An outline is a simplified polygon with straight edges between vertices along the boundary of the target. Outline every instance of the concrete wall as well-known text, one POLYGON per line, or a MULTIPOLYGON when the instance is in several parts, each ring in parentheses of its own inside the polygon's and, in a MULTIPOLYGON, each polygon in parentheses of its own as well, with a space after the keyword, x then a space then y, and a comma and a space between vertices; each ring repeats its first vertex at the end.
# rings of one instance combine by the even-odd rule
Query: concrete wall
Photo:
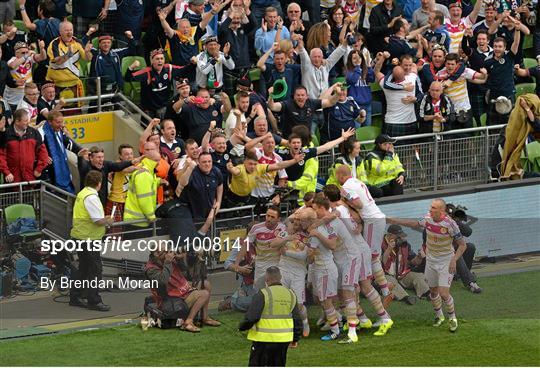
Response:
MULTIPOLYGON (((484 185, 458 192, 448 191, 421 196, 425 198, 409 198, 380 204, 381 210, 389 217, 394 217, 418 219, 427 213, 432 199, 440 196, 448 203, 459 204, 468 208, 467 214, 477 220, 471 226, 474 232, 468 240, 476 245, 477 256, 487 256, 491 257, 530 252, 540 251, 540 179, 512 183, 529 184, 520 186, 492 185, 484 185)), ((422 242, 421 233, 411 229, 404 229, 414 250, 419 249, 422 242)))

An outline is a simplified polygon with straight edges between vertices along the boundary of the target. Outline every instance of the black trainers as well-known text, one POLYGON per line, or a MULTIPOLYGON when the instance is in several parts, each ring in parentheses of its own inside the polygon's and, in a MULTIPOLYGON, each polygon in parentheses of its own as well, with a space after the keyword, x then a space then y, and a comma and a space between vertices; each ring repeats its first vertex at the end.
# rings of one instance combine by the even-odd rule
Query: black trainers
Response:
POLYGON ((471 282, 469 285, 469 290, 473 293, 481 293, 482 291, 482 289, 478 286, 476 282, 471 282))
POLYGON ((69 305, 72 306, 86 308, 88 307, 86 301, 80 298, 72 298, 71 300, 70 298, 69 305))
POLYGON ((406 304, 411 305, 415 304, 417 300, 418 299, 414 296, 406 296, 406 297, 402 299, 406 304))
POLYGON ((88 305, 87 308, 91 310, 102 311, 100 312, 105 312, 110 310, 110 306, 102 303, 97 303, 99 304, 92 305, 88 305))

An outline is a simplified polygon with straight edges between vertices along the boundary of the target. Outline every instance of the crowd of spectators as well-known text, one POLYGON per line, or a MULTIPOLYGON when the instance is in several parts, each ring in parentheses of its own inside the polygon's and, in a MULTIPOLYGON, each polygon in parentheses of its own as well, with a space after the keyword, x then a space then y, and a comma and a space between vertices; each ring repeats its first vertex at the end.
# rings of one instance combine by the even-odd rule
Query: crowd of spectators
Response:
MULTIPOLYGON (((529 124, 539 131, 540 100, 534 96, 516 101, 516 84, 538 79, 540 72, 539 4, 523 0, 477 0, 475 4, 454 0, 306 0, 295 2, 272 0, 73 0, 67 8, 66 0, 0 0, 0 174, 5 184, 43 179, 72 194, 78 193, 68 165, 68 150, 76 154, 80 183, 94 170, 103 174, 98 193, 107 217, 134 223, 123 228, 131 233, 150 228, 157 218, 167 218, 170 238, 195 239, 206 235, 221 208, 279 203, 285 188, 296 192, 299 205, 308 205, 318 187, 319 156, 335 148, 341 153, 329 169, 327 184, 340 185, 335 171, 347 164, 353 177, 363 180, 373 198, 401 194, 408 174, 393 145, 415 143, 417 139, 395 140, 418 133, 437 133, 480 125, 485 113, 487 125, 508 124, 509 114, 495 107, 502 100, 523 110, 529 124), (126 143, 119 146, 117 160, 106 160, 103 147, 82 148, 64 126, 66 98, 122 92, 126 84, 140 84, 139 107, 150 117, 136 147, 126 143), (357 131, 374 125, 373 116, 382 112, 383 121, 373 149, 363 157, 357 131), (535 38, 534 51, 539 65, 525 65, 524 40, 533 31, 535 38), (381 88, 382 107, 374 101, 374 90, 381 88)), ((200 311, 204 325, 220 325, 207 314, 211 286, 207 281, 195 286, 176 265, 176 255, 159 250, 152 255, 146 269, 147 276, 177 294, 164 296, 184 298, 190 310, 183 328, 197 333, 193 318, 200 311)), ((425 297, 428 290, 420 274, 410 268, 422 262, 402 240, 402 229, 393 227, 386 236, 381 260, 389 280, 414 289, 417 297, 425 297)), ((228 304, 245 311, 253 294, 252 261, 254 254, 231 255, 225 267, 242 275, 244 282, 228 304)), ((465 286, 478 293, 479 288, 464 263, 460 276, 465 286)), ((395 298, 412 302, 406 291, 395 289, 395 298)), ((163 290, 156 290, 155 298, 161 300, 163 290)))
MULTIPOLYGON (((77 154, 81 183, 89 170, 100 170, 111 185, 102 185, 100 198, 117 217, 153 221, 155 208, 173 198, 186 207, 198 223, 206 224, 221 208, 272 201, 277 204, 276 187, 296 189, 300 206, 305 193, 315 191, 319 169, 318 155, 336 148, 343 153, 330 169, 328 182, 336 184, 332 172, 340 165, 349 165, 354 176, 366 182, 373 197, 402 194, 407 171, 394 150, 394 144, 415 143, 394 138, 419 133, 435 133, 480 125, 481 116, 487 113, 487 124, 506 124, 510 115, 500 113, 495 104, 502 98, 516 104, 516 83, 539 76, 539 66, 524 67, 524 40, 537 26, 538 3, 519 1, 478 1, 473 5, 458 1, 325 1, 279 2, 275 0, 232 0, 74 1, 70 9, 62 0, 15 0, 0 2, 2 18, 0 77, 0 171, 6 183, 39 179, 47 180, 69 192, 76 193, 67 163, 67 150, 77 154), (97 93, 96 77, 100 77, 102 94, 120 92, 126 83, 140 83, 140 108, 151 117, 137 147, 120 145, 118 162, 105 161, 102 147, 81 149, 64 126, 62 110, 66 105, 65 98, 97 93), (382 89, 384 122, 374 149, 363 158, 355 131, 371 125, 379 107, 374 103, 372 90, 376 84, 382 89), (141 204, 140 196, 152 193, 148 204, 141 204), (121 67, 127 57, 130 66, 121 67), (137 160, 137 149, 144 157, 137 160)), ((518 108, 538 114, 535 99, 517 103, 518 108)), ((540 56, 537 36, 534 51, 540 56)), ((167 208, 164 214, 180 210, 167 208)))

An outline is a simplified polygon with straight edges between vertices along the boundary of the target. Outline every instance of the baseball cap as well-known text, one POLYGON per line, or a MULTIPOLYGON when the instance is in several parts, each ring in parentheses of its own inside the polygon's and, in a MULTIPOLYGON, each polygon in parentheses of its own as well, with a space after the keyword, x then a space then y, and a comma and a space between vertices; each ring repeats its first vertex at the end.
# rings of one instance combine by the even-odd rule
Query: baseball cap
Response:
POLYGON ((395 138, 391 138, 391 137, 385 134, 380 134, 375 140, 375 144, 390 143, 395 143, 397 140, 395 138))
POLYGON ((402 228, 400 225, 392 224, 394 225, 390 225, 387 230, 387 233, 395 235, 402 237, 406 237, 407 235, 407 234, 403 232, 402 228))
POLYGON ((203 5, 205 2, 205 0, 189 0, 188 3, 189 4, 191 4, 197 6, 203 5))

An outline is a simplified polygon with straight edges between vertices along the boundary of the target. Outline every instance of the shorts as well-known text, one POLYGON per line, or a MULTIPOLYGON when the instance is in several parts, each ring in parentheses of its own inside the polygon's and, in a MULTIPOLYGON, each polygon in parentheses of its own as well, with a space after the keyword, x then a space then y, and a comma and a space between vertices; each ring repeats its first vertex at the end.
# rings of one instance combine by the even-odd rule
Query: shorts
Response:
POLYGON ((361 264, 361 258, 357 257, 353 258, 349 258, 343 263, 336 263, 338 271, 338 290, 347 290, 352 291, 358 284, 358 280, 360 272, 361 264))
POLYGON ((362 233, 364 238, 368 244, 371 251, 372 256, 376 258, 381 254, 381 248, 386 227, 386 218, 372 218, 364 220, 364 227, 362 233))
POLYGON ((305 304, 305 294, 306 274, 301 275, 297 275, 283 270, 281 270, 282 280, 281 282, 283 286, 290 289, 295 293, 297 300, 297 304, 305 304))
POLYGON ((338 284, 338 275, 337 268, 333 268, 325 272, 315 271, 313 281, 313 290, 319 301, 323 301, 330 298, 337 296, 338 284))
POLYGON ((202 291, 200 290, 194 290, 190 292, 187 297, 184 298, 185 303, 187 304, 190 309, 192 308, 195 303, 202 295, 202 291))
POLYGON ((368 249, 362 251, 361 256, 358 258, 360 266, 358 276, 357 283, 361 281, 368 280, 372 278, 371 254, 370 255, 371 251, 368 249))
POLYGON ((424 275, 426 281, 429 287, 450 287, 453 279, 453 274, 450 273, 448 269, 451 258, 446 261, 439 261, 435 262, 428 260, 426 260, 424 275))

